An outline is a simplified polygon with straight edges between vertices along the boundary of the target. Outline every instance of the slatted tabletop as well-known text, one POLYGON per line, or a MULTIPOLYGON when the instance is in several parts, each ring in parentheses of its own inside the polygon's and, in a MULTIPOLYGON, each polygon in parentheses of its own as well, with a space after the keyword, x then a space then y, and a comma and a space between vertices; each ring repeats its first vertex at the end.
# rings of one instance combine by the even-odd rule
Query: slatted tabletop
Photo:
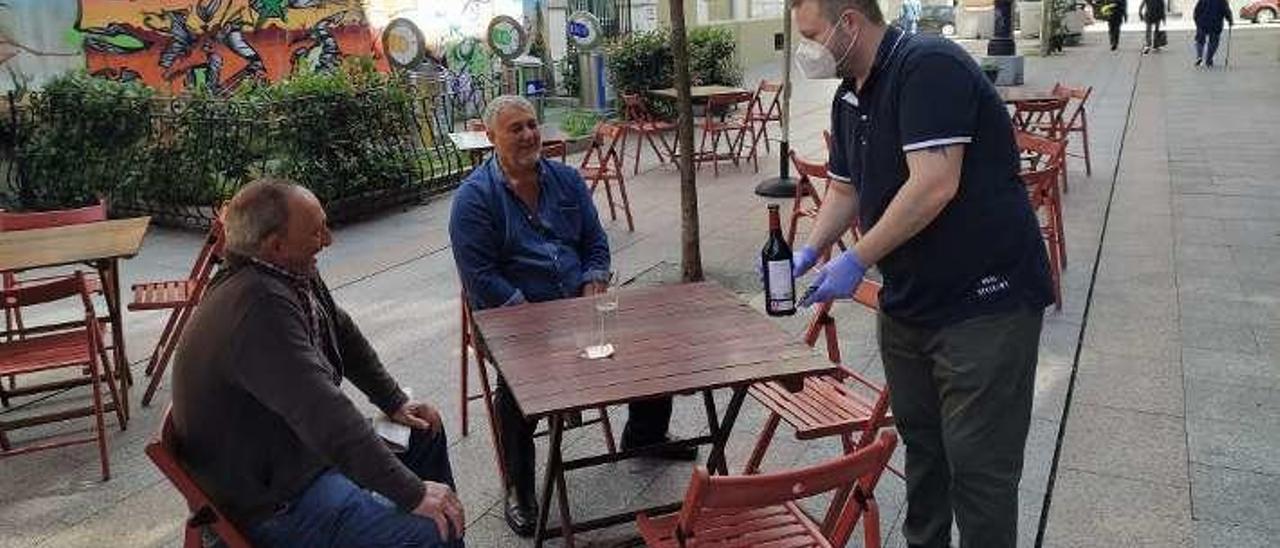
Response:
POLYGON ((1047 90, 1037 89, 1029 89, 1021 87, 998 87, 997 89, 1002 99, 1006 103, 1012 103, 1028 101, 1043 101, 1057 99, 1060 98, 1047 90))
POLYGON ((131 257, 137 254, 149 224, 150 217, 137 217, 49 228, 19 231, 0 232, 0 270, 20 270, 73 264, 91 261, 131 257))
POLYGON ((546 414, 623 403, 644 398, 829 373, 836 367, 724 288, 712 282, 622 290, 609 341, 616 347, 613 358, 592 361, 579 357, 581 342, 589 339, 593 328, 594 311, 591 298, 569 299, 475 312, 474 320, 488 350, 526 416, 534 417, 546 414))
MULTIPOLYGON (((494 148, 485 131, 462 131, 448 134, 449 139, 458 150, 468 152, 486 152, 494 148)), ((546 144, 567 142, 571 140, 565 133, 554 127, 545 127, 540 130, 542 142, 546 144)))
MULTIPOLYGON (((695 101, 703 101, 712 96, 737 94, 742 93, 750 93, 750 91, 742 88, 727 86, 709 85, 711 86, 693 86, 690 88, 691 98, 695 101)), ((664 97, 670 99, 676 99, 678 95, 674 88, 662 88, 648 91, 652 94, 664 97)))

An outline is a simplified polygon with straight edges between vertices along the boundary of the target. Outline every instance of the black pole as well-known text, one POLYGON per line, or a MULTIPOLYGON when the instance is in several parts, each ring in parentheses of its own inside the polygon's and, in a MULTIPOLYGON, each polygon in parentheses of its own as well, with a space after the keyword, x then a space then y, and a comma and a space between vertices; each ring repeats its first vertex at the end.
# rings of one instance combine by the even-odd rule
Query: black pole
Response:
MULTIPOLYGON (((1012 0, 994 0, 994 26, 992 39, 988 41, 987 56, 1011 56, 1016 54, 1016 46, 1012 36, 1012 0)), ((1044 9, 1049 9, 1052 2, 1046 1, 1044 9)))
POLYGON ((792 31, 791 12, 789 8, 784 10, 783 16, 784 30, 782 74, 783 72, 782 107, 780 124, 781 128, 779 177, 765 180, 758 184, 754 191, 758 196, 777 198, 793 197, 797 183, 789 176, 790 103, 792 84, 791 72, 792 56, 792 31))

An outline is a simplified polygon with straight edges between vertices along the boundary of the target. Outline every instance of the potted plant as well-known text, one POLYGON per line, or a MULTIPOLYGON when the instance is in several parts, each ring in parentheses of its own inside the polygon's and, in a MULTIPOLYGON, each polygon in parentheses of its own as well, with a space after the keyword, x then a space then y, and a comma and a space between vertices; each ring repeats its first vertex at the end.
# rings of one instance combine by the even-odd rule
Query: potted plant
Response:
POLYGON ((998 79, 1000 71, 1000 66, 990 59, 982 60, 981 69, 991 83, 995 84, 998 79))

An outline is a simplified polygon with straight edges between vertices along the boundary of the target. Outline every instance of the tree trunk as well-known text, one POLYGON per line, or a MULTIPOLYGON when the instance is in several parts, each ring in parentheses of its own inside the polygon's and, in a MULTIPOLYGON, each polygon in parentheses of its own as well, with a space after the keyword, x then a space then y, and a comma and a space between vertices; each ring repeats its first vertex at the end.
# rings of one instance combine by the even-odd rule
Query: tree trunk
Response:
POLYGON ((693 161, 693 119, 688 50, 684 8, 684 0, 670 0, 672 52, 674 64, 674 84, 677 94, 678 165, 681 179, 681 258, 682 278, 683 282, 695 282, 703 279, 700 251, 699 218, 697 192, 693 161))

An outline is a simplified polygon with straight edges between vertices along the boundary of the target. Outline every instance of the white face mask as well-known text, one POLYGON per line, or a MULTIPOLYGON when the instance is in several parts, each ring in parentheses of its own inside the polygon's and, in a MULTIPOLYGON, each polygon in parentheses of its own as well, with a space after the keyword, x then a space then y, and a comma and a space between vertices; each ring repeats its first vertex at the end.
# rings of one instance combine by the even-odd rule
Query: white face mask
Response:
POLYGON ((831 40, 844 23, 843 19, 841 19, 826 40, 822 43, 801 36, 795 52, 795 61, 797 66, 808 79, 829 79, 838 77, 838 68, 848 55, 857 41, 859 35, 855 34, 849 45, 838 60, 827 47, 831 40))

